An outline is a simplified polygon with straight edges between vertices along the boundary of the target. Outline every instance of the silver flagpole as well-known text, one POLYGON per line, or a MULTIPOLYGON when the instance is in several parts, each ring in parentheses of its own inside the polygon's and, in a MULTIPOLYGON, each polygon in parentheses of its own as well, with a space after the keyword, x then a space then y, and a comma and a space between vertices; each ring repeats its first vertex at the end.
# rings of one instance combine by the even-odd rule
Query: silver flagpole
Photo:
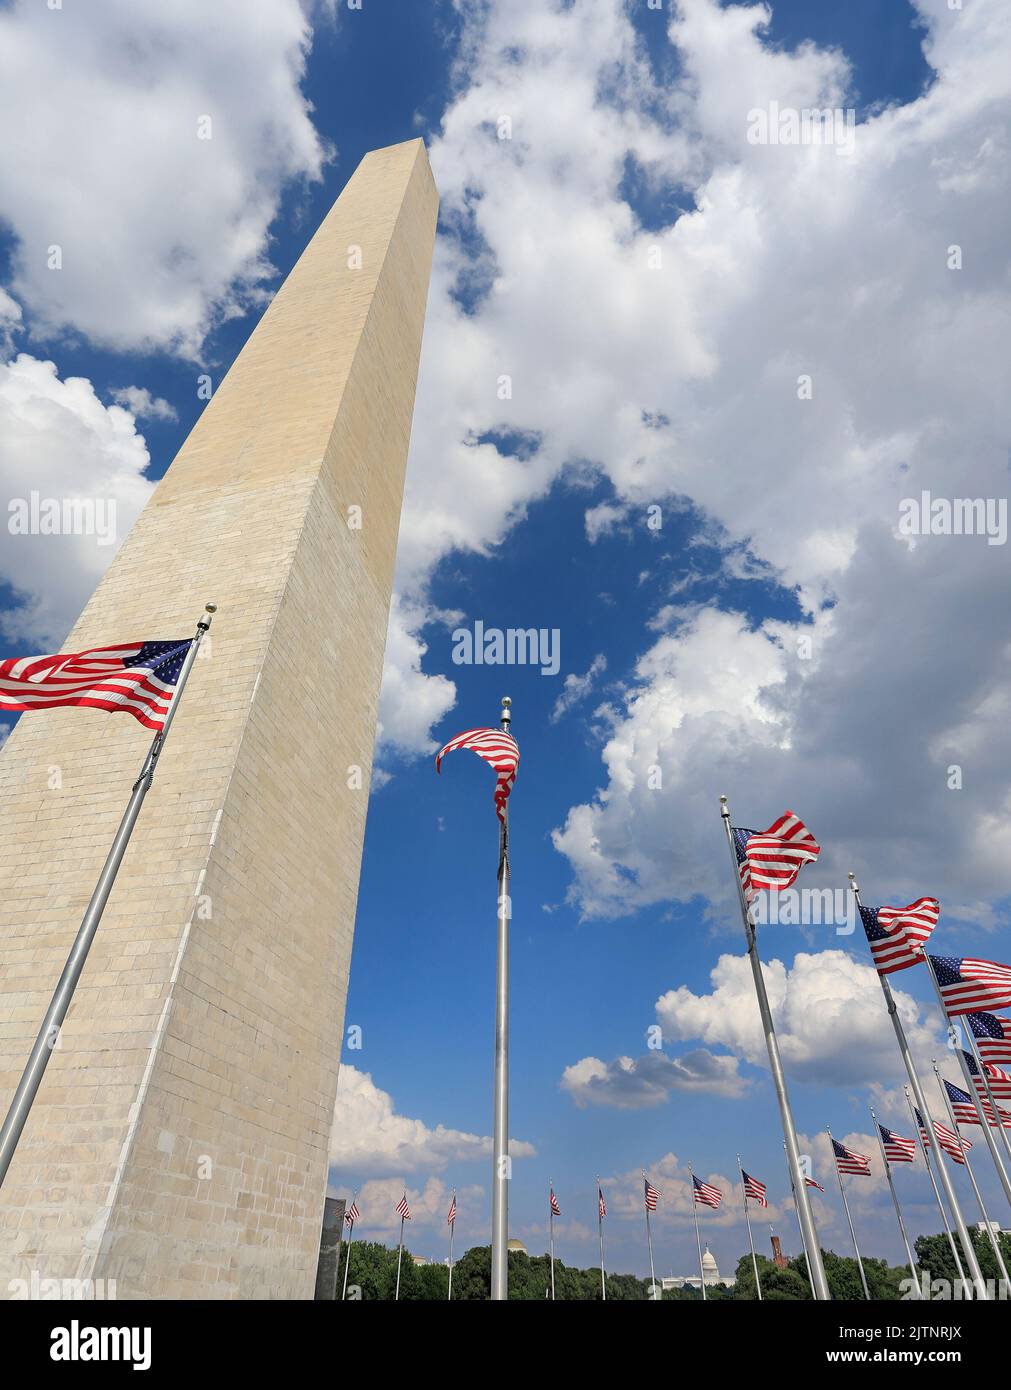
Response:
POLYGON ((403 1249, 403 1238, 405 1218, 402 1214, 400 1229, 400 1237, 398 1249, 398 1256, 395 1301, 399 1301, 399 1294, 401 1271, 401 1265, 403 1249))
MULTIPOLYGON (((973 1172, 968 1153, 963 1151, 966 1170, 980 1210, 985 1230, 990 1242, 1005 1284, 1011 1289, 1011 1278, 1008 1274, 998 1242, 995 1236, 986 1210, 981 1192, 973 1172)), ((936 1059, 932 1059, 934 1073, 951 1122, 951 1126, 957 1137, 961 1137, 950 1099, 936 1063, 936 1059)))
MULTIPOLYGON (((967 1093, 972 1097, 988 1149, 1006 1198, 1011 1207, 1011 1184, 985 1114, 979 1094, 966 1062, 965 1055, 959 1044, 958 1034, 948 1014, 932 963, 927 952, 921 949, 921 954, 928 970, 946 1026, 951 1050, 957 1053, 967 1093)), ((993 1115, 998 1118, 996 1107, 993 1115)))
MULTIPOLYGON (((938 1173, 947 1202, 956 1226, 978 1299, 986 1301, 989 1297, 976 1254, 969 1237, 957 1195, 943 1159, 938 1155, 937 1163, 938 1173)), ((930 1114, 888 981, 879 973, 879 980, 915 1100, 916 1106, 926 1121, 930 1114)), ((854 874, 850 872, 849 877, 858 910, 861 905, 859 890, 854 874)))
POLYGON ((700 1234, 698 1219, 697 1203, 694 1184, 692 1166, 688 1163, 687 1168, 689 1176, 689 1188, 692 1205, 697 1243, 700 1273, 700 1284, 703 1301, 707 1300, 700 1234))
MULTIPOLYGON (((970 1024, 966 1030, 974 1059, 985 1087, 987 1096, 994 1110, 995 1116, 1000 1112, 985 1069, 985 1064, 980 1053, 970 1024)), ((998 1127, 1002 1137, 1004 1145, 1010 1159, 1011 1157, 1011 1138, 1007 1129, 1002 1122, 998 1127)))
POLYGON ((891 1194, 899 1228, 907 1256, 911 1277, 917 1289, 917 1298, 923 1297, 916 1274, 916 1265, 903 1220, 891 1170, 891 1166, 886 1153, 880 1127, 873 1107, 869 1107, 870 1113, 878 1142, 885 1173, 891 1194))
MULTIPOLYGON (((803 1247, 808 1275, 809 1283, 811 1282, 810 1263, 810 1259, 806 1240, 802 1223, 800 1222, 798 1205, 796 1198, 796 1190, 791 1176, 791 1186, 794 1197, 795 1214, 797 1217, 799 1230, 803 1247)), ((784 1150, 787 1148, 784 1140, 784 1150)), ((814 1297, 813 1290, 812 1285, 812 1297, 814 1297)))
MULTIPOLYGON (((965 1274, 947 1215, 944 1208, 934 1175, 928 1148, 922 1128, 917 1123, 909 1088, 907 1085, 904 1090, 913 1126, 916 1132, 928 1175, 953 1257, 960 1282, 965 1289, 969 1289, 971 1285, 965 1274)), ((937 1136, 933 1129, 933 1123, 928 1113, 924 1118, 924 1127, 930 1122, 933 1143, 937 1145, 937 1136)), ((939 1167, 942 1160, 938 1156, 937 1160, 939 1167)))
MULTIPOLYGON (((455 1231, 455 1215, 453 1220, 450 1224, 450 1239, 449 1262, 448 1286, 447 1301, 451 1301, 452 1295, 453 1254, 455 1231)), ((456 1191, 454 1188, 452 1202, 455 1210, 456 1195, 456 1191)))
POLYGON ((342 1291, 342 1301, 346 1301, 346 1295, 351 1248, 353 1242, 354 1222, 352 1221, 349 1225, 349 1234, 345 1254, 345 1266, 342 1291))
POLYGON ((101 873, 0 1132, 0 1187, 5 1178, 80 978, 145 798, 152 783, 157 764, 177 708, 204 635, 208 631, 216 605, 208 603, 199 621, 167 708, 162 729, 155 736, 149 748, 101 873))
POLYGON ((553 1218, 554 1214, 550 1196, 553 1192, 553 1182, 549 1178, 549 1240, 550 1256, 551 1300, 555 1302, 554 1248, 553 1250, 553 1218))
POLYGON ((597 1184, 598 1230, 600 1253, 601 1284, 602 1290, 602 1301, 606 1301, 606 1287, 602 1222, 603 1219, 601 1211, 600 1201, 601 1193, 599 1175, 596 1180, 597 1184))
MULTIPOLYGON (((494 1078, 491 1292, 491 1300, 506 1300, 508 1296, 508 1215, 509 1150, 508 1127, 508 1055, 510 872, 508 837, 508 802, 503 807, 503 818, 500 824, 500 845, 498 875, 496 1011, 494 1078)), ((508 734, 511 722, 511 699, 507 696, 502 699, 500 729, 508 734)))
POLYGON ((753 1264, 758 1300, 762 1302, 762 1294, 756 1254, 754 1245, 748 1205, 748 1199, 741 1160, 739 1152, 737 1156, 748 1232, 753 1264))
MULTIPOLYGON (((858 1267, 865 1300, 870 1301, 870 1296, 860 1252, 855 1234, 841 1171, 833 1148, 833 1159, 840 1191, 858 1267)), ((833 1141, 830 1129, 825 1129, 832 1145, 833 1141)))
POLYGON ((800 1167, 798 1142, 777 1040, 758 952, 755 925, 743 891, 734 844, 732 824, 726 796, 720 796, 721 814, 725 828, 734 879, 736 884, 758 1003, 770 1061, 770 1069, 779 1105, 789 1166, 798 1212, 808 1253, 812 1291, 816 1299, 825 1301, 831 1297, 826 1279, 817 1232, 806 1188, 803 1183, 800 1167))
MULTIPOLYGON (((649 1209, 646 1205, 645 1210, 650 1269, 651 1273, 650 1294, 652 1300, 654 1296, 655 1278, 650 1226, 649 1213, 649 1209)), ((645 1202, 645 1189, 646 1179, 645 1172, 643 1169, 644 1191, 644 1204, 645 1202)))

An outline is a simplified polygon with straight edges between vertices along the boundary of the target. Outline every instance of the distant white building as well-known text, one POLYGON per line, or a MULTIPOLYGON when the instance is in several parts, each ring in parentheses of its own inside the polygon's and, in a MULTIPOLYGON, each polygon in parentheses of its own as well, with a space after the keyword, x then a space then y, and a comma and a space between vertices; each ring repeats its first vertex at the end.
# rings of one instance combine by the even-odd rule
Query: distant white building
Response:
POLYGON ((706 1244, 702 1260, 703 1278, 699 1274, 668 1277, 661 1280, 663 1290, 687 1287, 700 1288, 703 1282, 707 1287, 719 1284, 733 1286, 736 1282, 736 1277, 720 1276, 716 1260, 706 1244))

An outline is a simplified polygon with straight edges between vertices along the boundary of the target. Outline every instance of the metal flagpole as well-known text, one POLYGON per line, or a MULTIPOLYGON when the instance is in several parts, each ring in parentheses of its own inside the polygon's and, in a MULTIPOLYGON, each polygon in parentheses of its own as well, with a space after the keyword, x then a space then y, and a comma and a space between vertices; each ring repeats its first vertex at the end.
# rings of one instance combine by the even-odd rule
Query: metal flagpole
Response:
POLYGON ((601 1195, 599 1175, 596 1180, 597 1186, 598 1228, 600 1255, 601 1283, 602 1291, 602 1301, 606 1301, 606 1288, 604 1254, 604 1248, 602 1228, 601 1195))
POLYGON ((354 1222, 349 1222, 349 1235, 346 1247, 345 1256, 345 1266, 342 1291, 342 1301, 346 1301, 346 1295, 351 1247, 353 1242, 354 1222))
POLYGON ((549 1179, 549 1233, 551 1292, 551 1300, 555 1302, 555 1285, 554 1262, 553 1235, 553 1219, 554 1213, 551 1198, 553 1191, 553 1181, 549 1179))
MULTIPOLYGON (((932 963, 927 952, 920 950, 928 970, 947 1029, 951 1049, 957 1053, 967 1092, 972 1097, 986 1143, 1006 1197, 1011 1207, 1011 1184, 985 1114, 981 1100, 959 1043, 958 1034, 948 1014, 932 963)), ((994 1106, 994 1118, 998 1119, 998 1111, 994 1106)))
MULTIPOLYGON (((986 1210, 981 1192, 975 1177, 967 1152, 963 1151, 966 1171, 978 1203, 986 1232, 994 1252, 1003 1280, 1011 1289, 1011 1278, 1008 1274, 998 1242, 995 1236, 986 1210)), ((932 1066, 951 1122, 951 1126, 957 1137, 961 1137, 950 1099, 936 1063, 936 1059, 932 1059, 932 1066)))
MULTIPOLYGON (((966 1277, 950 1225, 941 1198, 934 1175, 927 1145, 921 1127, 917 1122, 909 1089, 907 1085, 904 1090, 912 1122, 918 1137, 921 1151, 923 1155, 927 1172, 953 1257, 960 1282, 965 1289, 972 1287, 966 1277)), ((924 1125, 931 1122, 929 1112, 924 1118, 924 1125)), ((937 1143, 936 1131, 933 1135, 933 1143, 937 1143)), ((939 1156, 937 1160, 940 1167, 941 1160, 939 1156)))
POLYGON ((916 1265, 905 1228, 891 1170, 891 1166, 886 1153, 880 1129, 874 1109, 869 1106, 871 1116, 877 1138, 885 1172, 891 1194, 900 1232, 906 1252, 911 1276, 917 1290, 917 1298, 923 1297, 916 1274, 916 1265))
POLYGON ((151 743, 101 873, 0 1132, 0 1187, 5 1178, 80 978, 145 798, 152 784, 158 761, 203 637, 209 628, 216 605, 208 603, 197 625, 196 632, 185 657, 160 730, 151 743))
POLYGON ((697 1204, 692 1166, 688 1163, 687 1168, 689 1176, 689 1188, 692 1205, 697 1243, 700 1272, 700 1284, 703 1301, 707 1300, 700 1234, 699 1228, 697 1204))
MULTIPOLYGON (((796 1195, 796 1189, 791 1175, 791 1186, 794 1198, 794 1207, 798 1222, 798 1226, 805 1256, 806 1265, 808 1272, 809 1284, 811 1281, 811 1272, 810 1259, 804 1230, 799 1215, 799 1210, 796 1195)), ((786 1145, 784 1139, 784 1150, 786 1150, 786 1145)), ((813 1286, 812 1284, 812 1297, 813 1295, 813 1286)))
MULTIPOLYGON (((994 1110, 995 1117, 999 1113, 997 1103, 985 1069, 985 1064, 980 1054, 971 1025, 965 1030, 972 1049, 972 1054, 985 1087, 987 1096, 994 1110)), ((1011 1140, 1008 1130, 1002 1122, 998 1127, 1009 1157, 1011 1159, 1011 1140)))
POLYGON ((762 1294, 756 1254, 754 1245, 748 1205, 748 1200, 740 1154, 737 1155, 748 1232, 753 1264, 758 1300, 762 1302, 762 1294))
MULTIPOLYGON (((491 1300, 506 1300, 508 1296, 508 1206, 509 1156, 508 1123, 508 1045, 510 878, 508 834, 508 803, 502 806, 498 874, 496 1008, 494 1079, 491 1300)), ((502 699, 500 729, 508 734, 511 724, 511 699, 507 696, 502 699)))
POLYGON ((402 1214, 401 1218, 400 1237, 398 1251, 397 1276, 396 1281, 395 1301, 399 1301, 399 1294, 401 1271, 401 1265, 403 1249, 403 1238, 405 1218, 402 1214))
POLYGON ((734 878, 736 883, 757 998, 770 1061, 770 1069, 779 1105, 788 1160, 798 1213, 808 1254, 812 1291, 816 1299, 824 1301, 831 1297, 824 1269, 819 1241, 807 1192, 800 1169, 798 1142, 776 1036, 757 947, 757 937, 751 912, 744 895, 734 846, 732 825, 726 796, 720 796, 721 814, 724 823, 734 878))
MULTIPOLYGON (((451 1301, 452 1296, 453 1252, 455 1232, 455 1214, 453 1220, 450 1224, 450 1239, 449 1262, 448 1286, 447 1301, 451 1301)), ((455 1212, 456 1196, 456 1189, 453 1190, 452 1204, 455 1212)))
MULTIPOLYGON (((841 1171, 833 1148, 833 1159, 852 1242, 854 1248, 865 1299, 870 1302, 870 1296, 860 1252, 855 1234, 841 1171)), ((833 1143, 831 1130, 825 1129, 830 1141, 830 1147, 833 1143)))
MULTIPOLYGON (((937 1168, 943 1190, 956 1227, 978 1299, 987 1301, 989 1297, 974 1248, 970 1240, 955 1190, 943 1159, 938 1155, 937 1168)), ((911 1087, 917 1108, 926 1121, 930 1114, 888 981, 879 973, 879 980, 911 1087)), ((859 889, 853 872, 848 875, 858 910, 861 905, 859 889)))
MULTIPOLYGON (((649 1208, 646 1204, 645 1210, 650 1269, 651 1273, 650 1290, 650 1299, 654 1298, 655 1278, 649 1215, 649 1208)), ((646 1177, 645 1172, 643 1169, 644 1191, 644 1205, 645 1203, 645 1191, 646 1177)))

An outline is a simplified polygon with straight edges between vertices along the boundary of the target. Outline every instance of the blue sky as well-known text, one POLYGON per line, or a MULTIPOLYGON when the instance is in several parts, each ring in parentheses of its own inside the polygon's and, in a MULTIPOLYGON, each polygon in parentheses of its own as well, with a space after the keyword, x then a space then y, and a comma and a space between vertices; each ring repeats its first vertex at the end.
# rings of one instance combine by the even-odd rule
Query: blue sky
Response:
MULTIPOLYGON (((239 6, 225 5, 214 35, 191 5, 157 22, 108 0, 95 26, 179 27, 150 61, 154 110, 184 70, 228 134, 212 206, 198 236, 172 203, 172 172, 144 168, 124 123, 128 79, 84 49, 94 108, 115 112, 117 178, 92 154, 118 251, 80 208, 15 160, 0 178, 0 323, 11 331, 0 404, 13 420, 0 470, 11 496, 37 485, 112 490, 129 521, 199 415, 198 375, 219 380, 313 230, 367 149, 424 135, 443 200, 423 356, 347 1011, 364 1044, 344 1054, 331 1190, 362 1188, 363 1234, 392 1239, 401 1187, 416 1207, 413 1249, 440 1257, 450 1188, 460 1188, 460 1240, 488 1239, 496 837, 491 772, 470 754, 455 754, 435 778, 434 750, 457 730, 493 721, 507 692, 523 757, 512 802, 512 1135, 529 1150, 515 1161, 510 1227, 534 1250, 543 1249, 548 1178, 563 1204, 556 1251, 570 1263, 595 1262, 594 1175, 609 1191, 609 1265, 644 1272, 640 1167, 665 1191, 654 1234, 658 1269, 688 1272, 695 1258, 683 1167, 730 1182, 736 1155, 769 1184, 777 1230, 796 1249, 778 1121, 743 964, 716 798, 726 791, 739 822, 761 829, 790 804, 825 847, 809 885, 839 888, 854 867, 872 904, 939 895, 945 951, 1007 958, 1007 683, 1006 550, 978 536, 902 538, 896 523, 904 495, 1006 497, 1009 418, 1000 384, 1009 308, 1001 216, 1008 183, 1005 76, 990 61, 1008 24, 998 0, 969 0, 955 13, 941 0, 779 0, 764 12, 699 0, 655 10, 614 0, 471 5, 365 0, 362 9, 265 0, 262 32, 246 33, 239 6), (473 623, 558 630, 560 673, 454 665, 452 632, 473 623), (750 107, 854 107, 855 149, 761 148, 743 138, 750 107), (31 266, 32 237, 65 225, 69 260, 59 297, 31 266), (660 1021, 668 1060, 657 1072, 645 1036, 660 1021), (953 242, 966 252, 959 273, 945 263, 953 242)), ((798 1124, 825 1181, 824 1125, 869 1152, 868 1100, 906 1133, 895 1053, 863 940, 811 925, 763 931, 798 1124)), ((1 654, 61 641, 110 556, 83 542, 27 581, 0 544, 1 654)), ((16 2, 0 11, 8 39, 45 47, 56 83, 78 18, 64 14, 65 39, 16 2)), ((899 1258, 886 1191, 877 1178, 855 1194, 865 1252, 899 1258)), ((943 1045, 923 980, 900 976, 920 1057, 943 1045)), ((706 1225, 723 1269, 746 1249, 738 1196, 706 1225)), ((938 1228, 922 1174, 900 1174, 913 1231, 938 1228)), ((848 1248, 832 1182, 816 1207, 825 1245, 848 1248)), ((992 1216, 1006 1214, 981 1161, 992 1216)))

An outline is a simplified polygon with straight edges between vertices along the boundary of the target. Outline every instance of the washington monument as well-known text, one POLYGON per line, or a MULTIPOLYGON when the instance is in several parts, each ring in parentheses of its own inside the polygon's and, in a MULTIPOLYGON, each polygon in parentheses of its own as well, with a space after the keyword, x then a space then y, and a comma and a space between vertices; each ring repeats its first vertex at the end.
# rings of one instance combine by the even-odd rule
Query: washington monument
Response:
MULTIPOLYGON (((424 146, 418 139, 366 155, 213 396, 68 637, 70 652, 122 641, 187 637, 206 600, 218 606, 82 978, 0 1196, 0 1297, 11 1297, 15 1280, 115 1280, 118 1298, 307 1299, 313 1296, 385 638, 438 199, 424 146)), ((6 1108, 73 940, 150 736, 135 721, 85 709, 61 709, 22 717, 0 756, 0 1106, 6 1108)))

